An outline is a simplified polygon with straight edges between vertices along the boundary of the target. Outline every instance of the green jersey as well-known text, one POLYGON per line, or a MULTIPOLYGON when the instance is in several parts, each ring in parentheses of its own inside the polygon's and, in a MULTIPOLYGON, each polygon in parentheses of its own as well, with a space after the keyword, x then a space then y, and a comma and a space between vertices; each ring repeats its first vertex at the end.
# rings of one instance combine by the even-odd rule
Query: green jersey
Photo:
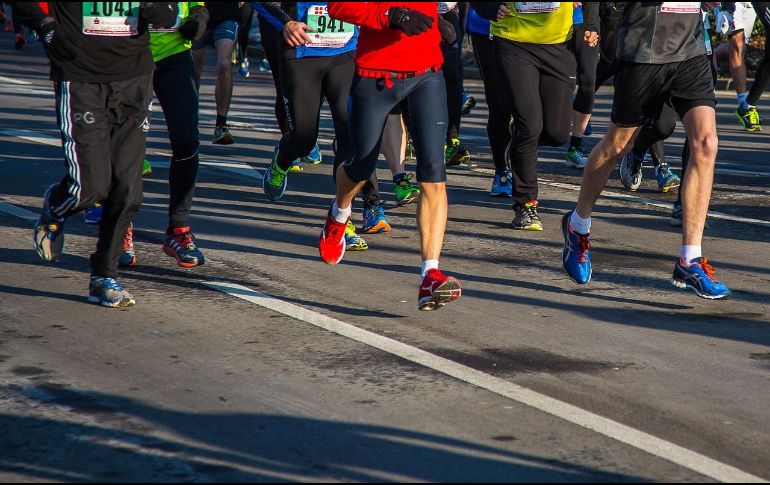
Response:
POLYGON ((187 20, 191 8, 197 5, 203 5, 205 2, 179 2, 179 13, 176 21, 173 27, 169 28, 156 28, 150 25, 150 47, 154 62, 157 62, 168 57, 185 51, 191 49, 192 44, 191 40, 184 39, 178 29, 187 20))

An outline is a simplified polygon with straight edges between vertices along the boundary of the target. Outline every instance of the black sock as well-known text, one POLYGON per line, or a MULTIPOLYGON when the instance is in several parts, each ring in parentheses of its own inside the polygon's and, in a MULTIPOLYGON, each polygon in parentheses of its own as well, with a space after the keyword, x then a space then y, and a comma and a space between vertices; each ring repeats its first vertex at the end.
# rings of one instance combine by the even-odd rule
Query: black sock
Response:
POLYGON ((221 126, 226 125, 226 116, 217 115, 216 120, 216 126, 221 126))
POLYGON ((582 148, 583 144, 582 137, 571 136, 570 139, 570 149, 577 149, 582 148))

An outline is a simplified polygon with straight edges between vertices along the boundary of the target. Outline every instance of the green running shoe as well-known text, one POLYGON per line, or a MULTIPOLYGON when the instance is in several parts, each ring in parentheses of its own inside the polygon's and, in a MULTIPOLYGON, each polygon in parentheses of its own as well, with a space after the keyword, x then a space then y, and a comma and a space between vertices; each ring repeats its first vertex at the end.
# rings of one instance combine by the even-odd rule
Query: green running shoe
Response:
POLYGON ((277 201, 284 195, 287 185, 287 177, 289 170, 285 171, 280 168, 278 164, 278 146, 276 145, 270 166, 265 172, 263 178, 263 188, 264 192, 269 199, 273 201, 277 201))
POLYGON ((394 176, 394 193, 397 205, 402 206, 412 203, 419 197, 421 192, 417 185, 411 183, 411 179, 413 179, 413 174, 402 173, 394 176))
POLYGON ((759 113, 756 107, 750 107, 746 110, 739 106, 735 113, 740 122, 746 131, 751 132, 758 131, 762 131, 761 120, 759 113))
POLYGON ((450 141, 450 142, 445 149, 445 162, 447 166, 455 166, 467 163, 470 159, 470 155, 459 139, 455 138, 450 141))
POLYGON ((350 219, 347 223, 345 231, 345 238, 346 250, 351 251, 363 251, 368 249, 368 245, 364 239, 357 235, 355 226, 350 219))
POLYGON ((142 171, 143 178, 152 174, 152 167, 149 161, 145 159, 143 161, 143 173, 142 171))

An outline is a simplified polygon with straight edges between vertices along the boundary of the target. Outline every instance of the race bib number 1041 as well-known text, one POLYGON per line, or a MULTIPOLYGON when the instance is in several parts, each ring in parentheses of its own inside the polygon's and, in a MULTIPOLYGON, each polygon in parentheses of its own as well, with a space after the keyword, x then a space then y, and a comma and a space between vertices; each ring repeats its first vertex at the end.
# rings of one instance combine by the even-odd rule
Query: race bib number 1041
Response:
POLYGON ((140 2, 82 2, 82 10, 83 34, 89 35, 106 36, 132 36, 138 34, 138 23, 140 2))

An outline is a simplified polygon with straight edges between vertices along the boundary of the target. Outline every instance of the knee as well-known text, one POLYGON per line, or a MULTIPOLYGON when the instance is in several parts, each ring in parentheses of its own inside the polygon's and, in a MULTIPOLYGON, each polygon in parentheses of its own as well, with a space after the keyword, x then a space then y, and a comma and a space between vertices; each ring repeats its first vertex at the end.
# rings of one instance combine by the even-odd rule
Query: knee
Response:
POLYGON ((718 150, 718 137, 716 133, 710 133, 691 140, 690 141, 691 152, 695 160, 706 160, 711 161, 715 160, 718 150))
POLYGON ((545 127, 540 136, 539 144, 543 146, 552 146, 557 147, 563 145, 569 138, 570 128, 567 124, 562 126, 555 126, 545 127))
POLYGON ((226 74, 230 73, 232 68, 232 64, 230 60, 228 59, 226 60, 219 60, 217 64, 217 69, 219 74, 226 74))
POLYGON ((172 144, 173 160, 184 160, 192 158, 193 156, 197 154, 199 146, 199 141, 197 137, 182 137, 173 139, 171 143, 172 144))

